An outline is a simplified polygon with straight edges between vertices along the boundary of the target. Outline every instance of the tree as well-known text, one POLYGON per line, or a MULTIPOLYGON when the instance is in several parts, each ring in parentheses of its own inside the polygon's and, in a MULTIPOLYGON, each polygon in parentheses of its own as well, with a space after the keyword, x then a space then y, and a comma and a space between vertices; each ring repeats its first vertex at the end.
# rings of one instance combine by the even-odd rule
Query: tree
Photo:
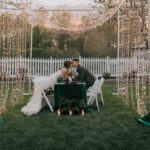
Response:
POLYGON ((40 26, 35 26, 33 32, 34 33, 33 36, 33 47, 47 49, 47 48, 51 48, 52 39, 51 34, 47 29, 39 27, 40 26))
POLYGON ((47 27, 48 23, 48 18, 49 14, 47 10, 44 8, 43 7, 39 8, 39 9, 36 13, 36 18, 35 16, 36 24, 37 25, 42 28, 47 27))
POLYGON ((52 30, 54 27, 54 29, 61 28, 66 28, 70 27, 71 23, 71 16, 72 16, 71 12, 64 11, 60 12, 54 12, 52 15, 51 20, 50 18, 51 26, 52 30))
POLYGON ((107 22, 102 26, 94 30, 87 33, 85 34, 86 38, 84 48, 84 56, 99 57, 105 57, 107 56, 112 57, 116 57, 117 49, 116 51, 117 39, 117 31, 115 27, 116 23, 117 23, 115 17, 112 20, 112 21, 107 22))
MULTIPOLYGON (((2 0, 0 1, 0 8, 6 8, 6 7, 10 7, 11 6, 11 7, 13 6, 14 7, 16 8, 22 7, 22 4, 24 4, 28 2, 26 0, 16 0, 15 2, 14 0, 2 0)), ((29 2, 28 3, 29 3, 29 2)))

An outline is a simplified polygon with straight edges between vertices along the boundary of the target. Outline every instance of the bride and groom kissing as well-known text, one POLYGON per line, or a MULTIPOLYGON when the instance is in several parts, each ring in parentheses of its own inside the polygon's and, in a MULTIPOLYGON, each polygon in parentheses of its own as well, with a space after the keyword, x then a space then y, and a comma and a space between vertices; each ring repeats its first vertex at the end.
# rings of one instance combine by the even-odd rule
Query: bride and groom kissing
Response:
POLYGON ((36 114, 41 110, 43 106, 42 105, 42 93, 43 89, 52 88, 50 89, 54 90, 54 87, 58 80, 59 79, 66 80, 68 77, 69 72, 70 74, 70 69, 72 68, 76 69, 77 74, 79 74, 76 77, 77 80, 82 81, 86 83, 86 87, 87 89, 93 85, 95 81, 96 78, 95 77, 91 72, 81 65, 80 64, 79 59, 74 59, 71 61, 65 61, 63 67, 58 71, 49 76, 39 77, 33 79, 34 87, 34 92, 31 98, 27 104, 27 105, 22 108, 21 111, 23 113, 26 115, 30 116, 36 114))

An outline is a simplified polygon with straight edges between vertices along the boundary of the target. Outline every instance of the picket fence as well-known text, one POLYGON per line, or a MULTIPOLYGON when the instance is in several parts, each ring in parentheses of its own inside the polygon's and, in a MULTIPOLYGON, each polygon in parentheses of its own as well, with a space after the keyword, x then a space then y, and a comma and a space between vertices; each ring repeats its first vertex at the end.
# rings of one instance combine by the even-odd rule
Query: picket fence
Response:
MULTIPOLYGON (((115 58, 108 58, 110 57, 104 58, 85 58, 79 57, 80 63, 93 73, 94 75, 98 76, 102 76, 104 72, 108 72, 110 73, 112 77, 118 77, 116 76, 121 75, 124 73, 129 73, 133 70, 138 70, 139 74, 142 75, 148 75, 150 72, 150 61, 146 59, 129 58, 120 58, 119 60, 115 58)), ((0 71, 1 73, 5 73, 9 76, 11 77, 15 77, 20 69, 23 69, 28 77, 47 76, 48 76, 60 69, 63 65, 64 60, 71 60, 71 57, 70 59, 66 58, 60 58, 62 59, 56 58, 43 59, 37 58, 33 58, 32 60, 28 58, 24 58, 20 57, 21 58, 4 58, 0 59, 0 71)))

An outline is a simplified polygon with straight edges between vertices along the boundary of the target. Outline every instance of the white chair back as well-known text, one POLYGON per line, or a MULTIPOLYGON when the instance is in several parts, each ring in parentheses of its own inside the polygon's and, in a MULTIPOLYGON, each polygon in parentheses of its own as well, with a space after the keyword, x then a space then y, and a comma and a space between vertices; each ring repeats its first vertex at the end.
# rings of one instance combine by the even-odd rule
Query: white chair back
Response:
POLYGON ((100 83, 98 79, 96 79, 90 91, 90 95, 92 96, 96 96, 98 92, 99 88, 99 85, 100 83))
POLYGON ((102 92, 102 88, 101 90, 103 84, 105 80, 106 79, 102 78, 99 80, 99 87, 98 88, 99 92, 97 93, 101 93, 102 92))
POLYGON ((97 78, 94 83, 90 91, 90 94, 92 94, 92 96, 95 96, 96 94, 101 92, 101 88, 104 82, 104 78, 102 78, 99 80, 97 78), (92 94, 92 93, 94 93, 92 94), (93 94, 94 94, 94 95, 93 94))

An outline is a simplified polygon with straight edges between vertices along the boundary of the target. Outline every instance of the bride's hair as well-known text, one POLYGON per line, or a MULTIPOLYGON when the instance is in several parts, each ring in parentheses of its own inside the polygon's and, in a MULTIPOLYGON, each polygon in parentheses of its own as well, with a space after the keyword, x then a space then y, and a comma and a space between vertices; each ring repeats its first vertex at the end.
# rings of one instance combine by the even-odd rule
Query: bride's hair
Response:
POLYGON ((70 67, 72 63, 71 61, 65 61, 64 64, 65 69, 66 68, 70 68, 70 67))

